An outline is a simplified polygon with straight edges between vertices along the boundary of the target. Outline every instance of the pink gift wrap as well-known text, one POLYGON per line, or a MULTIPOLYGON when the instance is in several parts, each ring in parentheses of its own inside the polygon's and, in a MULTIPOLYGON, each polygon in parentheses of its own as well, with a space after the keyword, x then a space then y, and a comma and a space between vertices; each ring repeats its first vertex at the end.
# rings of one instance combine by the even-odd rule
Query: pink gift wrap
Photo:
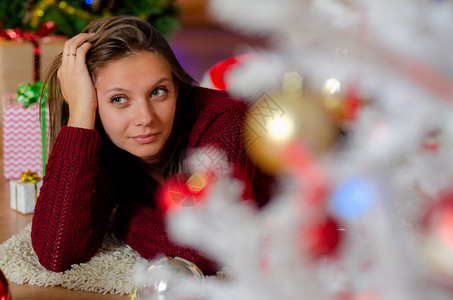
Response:
POLYGON ((21 178, 21 174, 27 170, 31 172, 36 172, 41 179, 43 175, 42 148, 42 140, 40 122, 39 104, 31 104, 28 108, 24 108, 21 104, 13 100, 16 95, 5 95, 3 98, 3 155, 4 175, 5 179, 17 179, 21 178))

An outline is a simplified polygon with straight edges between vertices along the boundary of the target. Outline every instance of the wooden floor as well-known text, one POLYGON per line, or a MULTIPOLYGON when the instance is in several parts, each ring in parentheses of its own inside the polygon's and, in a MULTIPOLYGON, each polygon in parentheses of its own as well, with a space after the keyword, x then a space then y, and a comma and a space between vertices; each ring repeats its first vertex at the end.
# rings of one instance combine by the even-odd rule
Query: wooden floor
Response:
MULTIPOLYGON (((176 55, 185 69, 198 81, 201 81, 203 75, 206 70, 215 63, 232 55, 240 53, 250 45, 260 45, 260 42, 256 40, 251 40, 228 31, 222 30, 216 27, 194 27, 190 28, 184 28, 176 33, 172 38, 171 43, 176 55)), ((128 299, 128 296, 108 295, 68 290, 62 287, 41 287, 29 285, 18 285, 10 282, 10 288, 13 300, 26 299, 128 299)), ((33 215, 23 215, 10 209, 9 182, 5 180, 1 171, 3 170, 3 162, 1 159, 0 167, 0 243, 5 241, 23 228, 31 221, 33 215)))

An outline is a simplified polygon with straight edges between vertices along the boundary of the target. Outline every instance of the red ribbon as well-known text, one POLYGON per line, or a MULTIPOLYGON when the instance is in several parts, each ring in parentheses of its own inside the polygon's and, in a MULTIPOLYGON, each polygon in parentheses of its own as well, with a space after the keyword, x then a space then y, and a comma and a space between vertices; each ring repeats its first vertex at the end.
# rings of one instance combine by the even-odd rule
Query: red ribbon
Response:
POLYGON ((0 29, 0 37, 10 40, 14 40, 19 42, 26 41, 30 41, 34 46, 34 75, 33 77, 35 82, 39 80, 40 56, 40 48, 38 42, 41 38, 50 34, 54 30, 55 26, 55 21, 48 21, 40 26, 36 32, 31 31, 18 28, 14 29, 0 29))

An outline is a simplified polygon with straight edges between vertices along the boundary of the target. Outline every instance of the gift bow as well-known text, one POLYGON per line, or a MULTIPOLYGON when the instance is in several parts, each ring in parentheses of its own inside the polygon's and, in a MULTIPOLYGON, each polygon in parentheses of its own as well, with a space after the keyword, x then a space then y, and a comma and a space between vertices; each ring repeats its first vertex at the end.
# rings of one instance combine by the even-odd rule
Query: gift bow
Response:
MULTIPOLYGON (((37 81, 34 83, 30 83, 26 84, 20 83, 18 86, 16 97, 16 101, 22 104, 26 108, 35 103, 39 102, 43 85, 41 81, 37 81)), ((45 105, 47 100, 47 92, 44 87, 44 91, 42 95, 42 104, 45 105)))
POLYGON ((38 182, 40 178, 36 172, 31 172, 28 170, 25 171, 27 172, 21 173, 21 179, 23 183, 30 183, 28 182, 35 184, 38 182))

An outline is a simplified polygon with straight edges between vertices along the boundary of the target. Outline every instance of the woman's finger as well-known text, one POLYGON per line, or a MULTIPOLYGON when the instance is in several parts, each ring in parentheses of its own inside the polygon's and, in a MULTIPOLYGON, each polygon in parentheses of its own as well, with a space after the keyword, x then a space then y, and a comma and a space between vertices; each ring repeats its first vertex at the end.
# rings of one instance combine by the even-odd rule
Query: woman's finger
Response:
POLYGON ((77 48, 76 52, 76 56, 75 56, 78 63, 85 64, 86 62, 86 55, 89 49, 91 48, 92 44, 88 42, 85 42, 77 48))
POLYGON ((63 64, 68 62, 75 61, 74 58, 76 57, 77 53, 77 49, 86 42, 89 38, 93 36, 93 33, 82 33, 75 36, 69 40, 65 42, 62 57, 62 62, 63 64))

